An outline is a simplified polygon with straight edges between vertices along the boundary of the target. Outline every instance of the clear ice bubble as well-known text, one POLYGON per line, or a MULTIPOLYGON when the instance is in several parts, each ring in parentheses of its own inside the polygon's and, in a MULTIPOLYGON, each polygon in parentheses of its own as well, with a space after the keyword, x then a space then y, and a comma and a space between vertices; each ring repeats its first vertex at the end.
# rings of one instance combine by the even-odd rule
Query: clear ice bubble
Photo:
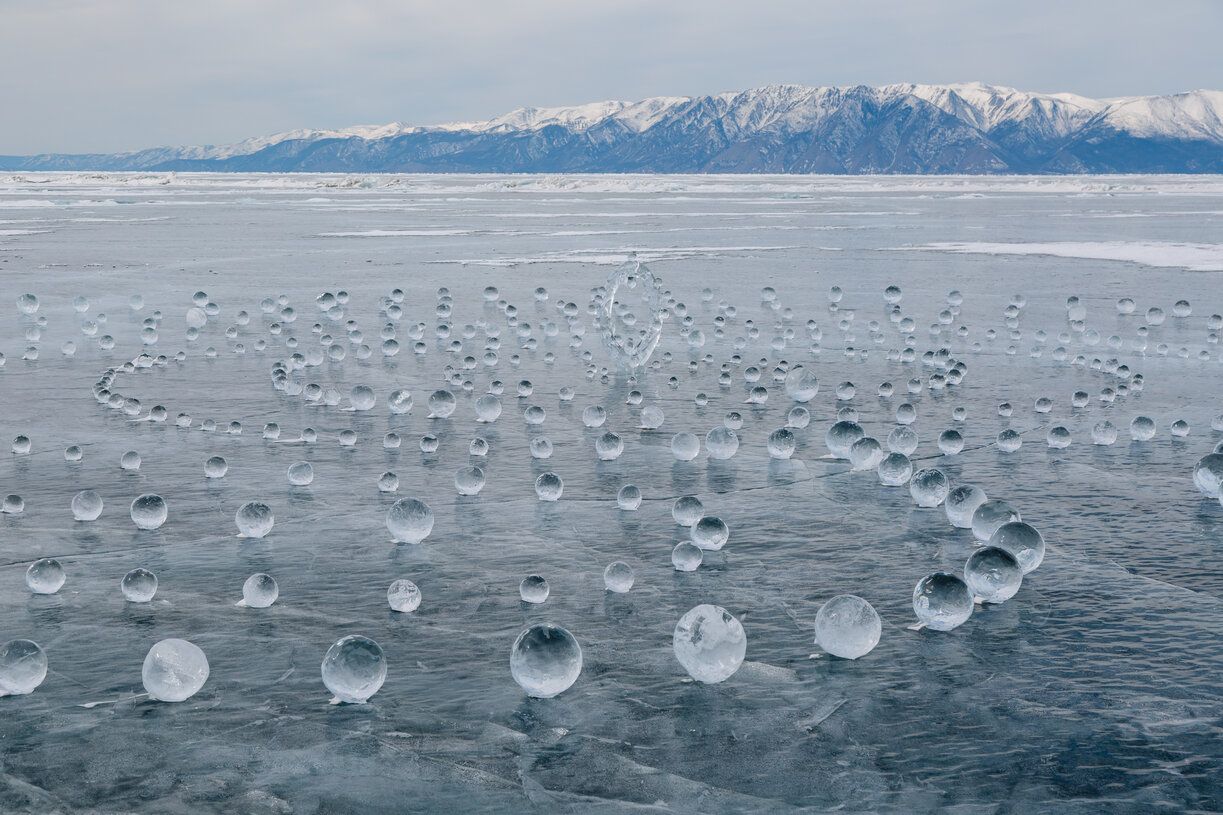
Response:
POLYGON ((703 683, 719 683, 733 675, 742 664, 746 651, 746 634, 740 622, 721 606, 703 604, 695 607, 682 616, 675 628, 673 636, 673 650, 678 661, 692 678, 703 683))
POLYGON ((965 581, 971 593, 985 603, 1001 604, 1016 594, 1022 584, 1023 572, 1017 560, 1009 551, 993 546, 986 546, 976 551, 969 557, 964 569, 965 581))
POLYGON ((635 578, 632 568, 622 561, 615 561, 606 567, 603 577, 606 590, 615 593, 627 593, 633 586, 635 578))
POLYGON ((801 365, 796 365, 786 373, 784 385, 787 395, 796 402, 803 403, 809 403, 818 393, 818 380, 813 370, 806 368, 801 365))
POLYGON ((766 446, 771 458, 784 460, 791 458, 796 448, 797 438, 793 432, 787 428, 780 428, 772 432, 767 439, 766 446))
POLYGON ((1021 520, 1019 512, 1004 500, 990 499, 981 503, 972 515, 971 528, 976 539, 984 543, 989 541, 998 528, 1008 523, 1021 520))
POLYGON ((596 453, 598 460, 607 461, 618 459, 623 452, 624 446, 622 439, 616 433, 608 432, 603 434, 596 439, 596 453))
POLYGON ((939 449, 944 455, 949 456, 958 455, 963 449, 965 443, 962 434, 958 431, 953 429, 949 429, 942 432, 939 437, 938 442, 939 449))
POLYGON ((142 462, 141 457, 137 451, 128 451, 123 454, 120 461, 120 469, 130 471, 139 470, 142 462))
POLYGON ((913 471, 913 467, 909 457, 897 451, 889 454, 881 460, 876 470, 880 483, 885 486, 902 486, 910 481, 913 471))
POLYGON ((388 587, 387 598, 389 606, 394 612, 409 613, 415 611, 420 605, 422 598, 421 592, 415 583, 407 579, 397 579, 388 587))
POLYGON ((1223 454, 1217 453, 1212 453, 1205 456, 1198 461, 1193 470, 1193 481, 1198 490, 1207 497, 1218 498, 1223 487, 1223 454))
POLYGON ((244 503, 237 511, 235 517, 235 521, 238 531, 238 538, 263 538, 270 532, 274 524, 274 514, 272 510, 267 504, 256 501, 244 503))
POLYGON ((640 421, 639 425, 641 429, 652 430, 658 429, 664 423, 665 417, 663 409, 654 405, 650 405, 643 408, 640 414, 640 421))
POLYGON ((25 579, 28 588, 35 594, 53 594, 59 591, 66 579, 65 572, 58 560, 51 558, 42 558, 31 564, 27 571, 25 579))
POLYGON ((31 452, 32 446, 31 438, 23 434, 15 436, 11 449, 13 454, 18 455, 27 455, 31 452))
POLYGON ((159 641, 149 651, 144 661, 142 672, 143 685, 153 701, 182 702, 196 694, 204 685, 209 675, 209 665, 204 652, 194 644, 185 640, 172 638, 159 641))
POLYGON ((703 551, 690 541, 682 541, 673 548, 671 558, 673 566, 676 571, 689 572, 697 570, 703 561, 703 551))
POLYGON ((997 447, 1001 452, 1008 453, 1012 453, 1018 451, 1022 445, 1022 438, 1020 434, 1013 429, 1005 429, 998 434, 996 440, 997 447))
POLYGON ((379 491, 385 493, 392 493, 397 491, 399 486, 399 477, 393 472, 388 471, 383 473, 379 478, 377 484, 379 491))
POLYGON ((626 511, 636 511, 640 506, 642 502, 642 494, 639 488, 630 484, 625 484, 619 491, 617 495, 617 504, 620 509, 626 511))
POLYGON ((549 585, 544 577, 537 575, 529 575, 521 580, 519 588, 520 597, 523 602, 534 604, 542 604, 548 599, 550 592, 549 585))
POLYGON ((690 540, 699 548, 706 551, 716 551, 721 549, 727 542, 729 535, 729 530, 725 522, 715 516, 704 515, 690 526, 690 540))
POLYGON ((882 630, 880 617, 870 603, 858 596, 845 594, 833 597, 822 606, 816 616, 815 629, 815 642, 829 654, 846 659, 856 659, 865 655, 875 648, 880 639, 882 630))
POLYGON ((45 679, 48 668, 48 662, 44 651, 37 643, 22 638, 6 642, 0 649, 0 696, 26 695, 34 691, 45 679))
POLYGON ((876 439, 864 436, 853 443, 849 451, 849 459, 853 472, 874 471, 886 455, 876 439))
POLYGON ((1094 425, 1092 431, 1092 441, 1094 445, 1105 446, 1110 446, 1116 442, 1118 435, 1117 429, 1111 422, 1104 420, 1094 425))
POLYGON ((290 465, 287 471, 287 479, 289 484, 293 486, 306 486, 311 484, 314 478, 313 466, 308 462, 304 461, 300 461, 290 465))
POLYGON ((704 514, 704 506, 698 498, 691 496, 686 496, 675 499, 672 508, 672 516, 677 524, 684 527, 692 527, 704 514))
POLYGON ((916 451, 918 444, 918 437, 916 432, 909 427, 902 425, 894 428, 887 437, 887 444, 890 451, 910 456, 916 451))
POLYGON ((20 295, 17 299, 17 307, 21 314, 28 316, 35 314, 39 308, 39 300, 37 296, 30 293, 20 295))
POLYGON ((502 405, 497 396, 490 394, 485 394, 477 399, 475 403, 475 408, 477 421, 481 423, 490 423, 495 422, 502 412, 502 405))
POLYGON ((99 494, 92 490, 83 490, 75 495, 71 502, 71 510, 75 521, 90 522, 96 520, 101 514, 103 510, 103 500, 99 494))
POLYGON ((909 483, 911 496, 918 507, 931 508, 939 506, 948 496, 950 489, 950 481, 944 472, 935 468, 924 468, 914 473, 909 483))
POLYGON ((724 426, 712 428, 707 434, 705 440, 706 452, 711 459, 724 460, 731 458, 738 451, 739 441, 737 434, 729 428, 724 426))
POLYGON ((553 446, 551 442, 548 438, 540 436, 532 439, 529 446, 531 456, 536 459, 543 460, 550 458, 553 452, 553 446))
POLYGON ((351 406, 354 411, 367 411, 373 408, 376 402, 376 396, 374 390, 370 387, 366 385, 358 384, 351 389, 349 398, 351 406))
POLYGON ((700 450, 700 442, 697 436, 689 432, 681 432, 674 435, 671 441, 671 450, 675 459, 679 461, 690 461, 696 458, 700 450))
POLYGON ((396 501, 387 512, 386 525, 394 541, 412 544, 418 544, 428 537, 434 525, 434 515, 429 506, 416 498, 403 498, 396 501))
POLYGON ((602 426, 606 420, 606 412, 603 407, 596 405, 590 405, 583 409, 582 416, 583 425, 588 428, 596 428, 602 426))
POLYGON ((241 607, 260 608, 270 607, 278 598, 279 594, 278 584, 270 575, 263 573, 256 573, 247 578, 242 587, 242 599, 237 605, 241 607))
POLYGON ((550 624, 536 624, 521 633, 513 643, 510 659, 510 668, 513 679, 530 696, 536 698, 552 698, 571 687, 580 675, 583 663, 582 651, 577 641, 570 632, 561 627, 550 624))
POLYGON ((1141 441, 1148 441, 1154 438, 1157 431, 1156 424, 1151 418, 1143 416, 1138 416, 1133 419, 1130 425, 1130 432, 1132 440, 1141 441))
POLYGON ((406 390, 399 389, 393 391, 390 395, 388 402, 389 409, 392 414, 405 414, 410 412, 413 406, 412 394, 406 390))
POLYGON ((205 461, 204 469, 205 477, 209 479, 216 479, 223 478, 226 474, 228 470, 228 465, 225 459, 220 456, 212 456, 205 461))
POLYGON ((128 572, 121 581, 121 592, 127 601, 135 603, 146 603, 151 601, 156 594, 158 583, 156 575, 145 568, 137 568, 128 572))
POLYGON ((324 685, 334 696, 333 703, 363 704, 379 690, 385 681, 387 669, 384 651, 375 641, 360 635, 348 635, 335 642, 328 650, 321 665, 321 674, 324 685))
POLYGON ((1030 573, 1040 566, 1045 556, 1045 543, 1042 534, 1029 524, 1015 519, 999 526, 988 539, 988 545, 1006 551, 1017 560, 1024 574, 1030 573))
POLYGON ((1072 443, 1072 439, 1070 431, 1063 426, 1056 426, 1049 429, 1046 438, 1048 447, 1055 449, 1063 449, 1067 447, 1072 443))
POLYGON ((944 572, 935 572, 922 579, 915 587, 913 595, 913 607, 918 620, 932 630, 941 631, 950 631, 965 622, 972 615, 974 603, 973 595, 964 581, 954 575, 944 572))
POLYGON ((484 487, 486 480, 484 470, 479 467, 469 467, 457 471, 454 480, 455 486, 459 495, 468 496, 477 495, 484 487))
POLYGON ((848 459, 850 450, 854 443, 866 435, 860 425, 852 421, 843 420, 835 423, 828 429, 825 435, 825 445, 835 459, 848 459))
POLYGON ((973 516, 978 507, 987 501, 987 495, 982 489, 973 485, 959 485, 950 490, 944 502, 944 508, 948 519, 953 527, 964 529, 971 529, 973 516))
POLYGON ((149 493, 137 497, 130 506, 130 517, 139 530, 155 530, 162 526, 168 518, 168 506, 161 496, 149 493))
POLYGON ((457 404, 455 396, 448 390, 441 389, 433 392, 428 399, 429 412, 429 418, 448 418, 454 411, 457 404))
POLYGON ((563 492, 563 481, 560 476, 552 472, 545 472, 538 477, 535 482, 535 490, 539 501, 552 502, 558 501, 561 497, 563 492))

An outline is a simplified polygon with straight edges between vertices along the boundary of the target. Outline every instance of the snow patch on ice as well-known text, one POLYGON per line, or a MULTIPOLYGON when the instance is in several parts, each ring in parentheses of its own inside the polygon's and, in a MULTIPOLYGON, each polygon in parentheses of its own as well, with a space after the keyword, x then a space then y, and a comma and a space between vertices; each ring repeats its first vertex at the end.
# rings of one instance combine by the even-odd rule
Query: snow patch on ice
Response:
POLYGON ((1014 243, 966 242, 949 242, 931 243, 919 246, 895 247, 896 250, 936 251, 962 254, 1013 255, 1040 255, 1068 258, 1130 262, 1159 268, 1183 268, 1193 271, 1223 271, 1223 244, 1205 244, 1150 241, 1108 241, 1086 242, 1014 243))

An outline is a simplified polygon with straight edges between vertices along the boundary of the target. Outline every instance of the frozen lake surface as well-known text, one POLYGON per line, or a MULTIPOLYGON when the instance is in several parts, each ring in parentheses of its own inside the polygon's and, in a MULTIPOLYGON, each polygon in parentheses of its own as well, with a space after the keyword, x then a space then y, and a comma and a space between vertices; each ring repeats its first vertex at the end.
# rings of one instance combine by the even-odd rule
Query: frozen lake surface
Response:
POLYGON ((1223 811, 1223 505, 1194 488, 1192 466, 1223 439, 1223 355, 1210 317, 1223 312, 1223 177, 996 178, 80 175, 0 176, 0 493, 21 495, 24 512, 0 515, 0 641, 31 638, 45 649, 51 671, 33 694, 0 699, 0 812, 743 812, 1168 813, 1223 811), (961 571, 976 542, 938 509, 917 509, 909 493, 827 457, 823 434, 846 405, 882 443, 904 401, 917 408, 915 461, 1012 504, 1047 540, 1046 560, 1008 603, 981 607, 953 632, 913 631, 912 587, 933 570, 961 571), (615 371, 586 311, 593 289, 629 257, 646 262, 705 334, 705 346, 691 349, 674 315, 635 386, 615 371), (747 661, 723 684, 692 683, 671 651, 675 622, 698 603, 717 603, 742 621, 747 661), (555 699, 529 699, 509 675, 510 646, 526 626, 547 620, 570 630, 585 654, 579 680, 555 699), (318 668, 330 644, 349 633, 372 637, 386 650, 387 681, 367 705, 331 705, 318 668), (206 652, 212 673, 200 693, 178 705, 142 697, 141 662, 157 640, 186 638, 206 652), (883 619, 879 646, 857 661, 830 657, 813 641, 816 611, 845 592, 867 598, 883 619), (374 388, 378 403, 367 413, 313 405, 272 388, 272 363, 321 346, 315 322, 349 353, 292 375, 297 383, 374 388), (670 550, 689 533, 671 519, 672 500, 692 494, 730 527, 729 542, 690 574, 673 570, 670 550), (770 459, 765 442, 795 404, 773 377, 780 360, 813 368, 821 383, 791 460, 770 459), (739 452, 728 460, 675 461, 669 440, 681 430, 703 436, 734 409, 743 413, 739 452), (116 388, 170 414, 167 423, 137 421, 94 400, 93 383, 146 350, 169 362, 119 375, 116 388), (393 544, 383 520, 400 497, 427 501, 436 524, 422 545, 393 544), (932 391, 922 352, 944 346, 968 367, 961 384, 932 391), (236 538, 235 511, 255 499, 274 508, 275 528, 263 539, 236 538), (58 594, 32 595, 23 581, 30 562, 57 557, 68 577, 58 594), (155 532, 136 529, 127 505, 148 491, 166 497, 169 520, 155 532), (259 571, 275 577, 281 595, 270 609, 236 608, 245 579, 259 571), (152 603, 126 603, 118 582, 137 566, 159 577, 152 603), (396 356, 382 355, 383 297, 404 291, 396 356), (386 587, 401 577, 417 583, 424 599, 415 613, 391 612, 386 587), (905 339, 883 296, 899 285, 918 360, 895 359, 905 339), (477 425, 473 402, 497 379, 505 382, 500 419, 477 425), (1118 363, 1145 377, 1145 388, 1102 402, 1118 363), (190 341, 186 315, 197 290, 221 308, 190 341), (71 497, 95 489, 106 505, 94 523, 73 522, 71 497), (621 559, 636 572, 631 593, 604 592, 603 569, 621 559), (476 463, 488 474, 479 496, 458 496, 453 474, 476 463), (282 294, 297 314, 276 334, 259 301, 282 294), (518 581, 538 572, 552 588, 545 605, 520 602, 518 581), (449 419, 428 419, 427 395, 449 386, 459 403, 449 419), (533 480, 547 470, 565 479, 560 502, 537 501, 533 480), (598 462, 594 440, 609 429, 623 438, 623 456, 598 462), (315 307, 320 293, 350 292, 338 322, 315 307), (558 303, 575 302, 585 333, 576 349, 558 303), (769 401, 746 405, 748 366, 758 366, 769 401), (965 437, 963 453, 941 456, 938 435, 954 425, 965 437), (314 466, 311 486, 290 487, 285 470, 300 459, 314 466), (631 482, 645 497, 636 513, 617 508, 616 491, 631 482), (1107 419, 1120 431, 1115 445, 1092 445, 1092 427, 1107 419), (141 320, 162 311, 156 345, 142 346, 141 320), (1155 419, 1154 439, 1130 441, 1131 419, 1155 419), (204 479, 204 460, 220 454, 230 466, 224 479, 204 479), (481 294, 488 285, 517 309, 517 325, 481 294), (1004 454, 994 440, 1007 427, 1022 433, 1022 448, 1004 454), (646 405, 666 410, 660 430, 637 429, 646 405), (580 416, 592 403, 606 408, 606 426, 588 429, 580 416), (551 459, 532 459, 527 445, 542 434, 555 445, 551 459), (387 411, 393 389, 412 391, 410 414, 387 411), (950 290, 963 292, 960 312, 939 326, 950 290), (500 332, 497 366, 484 365, 487 334, 500 332), (1027 298, 1013 330, 1003 312, 1018 293, 1027 298), (1047 446, 1051 426, 1069 429, 1070 447, 1047 446), (453 315, 436 316, 440 286, 453 294, 453 315), (27 291, 41 300, 34 318, 15 307, 27 291), (1068 296, 1085 306, 1083 326, 1069 322, 1068 296), (33 442, 28 456, 6 452, 19 433, 33 442), (523 422, 528 405, 545 408, 544 425, 523 422), (1150 306, 1168 315, 1140 337, 1150 306), (490 444, 483 460, 468 455, 477 434, 490 444), (377 489, 385 471, 398 475, 397 493, 377 489), (141 454, 139 470, 119 469, 125 451, 141 454), (261 438, 267 422, 280 424, 281 441, 261 438), (473 387, 447 385, 447 364, 473 387), (850 401, 834 395, 841 382, 857 385, 850 401), (437 435, 437 451, 421 453, 422 435, 437 435), (424 323, 422 355, 408 332, 424 323), (309 426, 318 441, 287 444, 309 426), (736 307, 718 337, 714 317, 736 307))

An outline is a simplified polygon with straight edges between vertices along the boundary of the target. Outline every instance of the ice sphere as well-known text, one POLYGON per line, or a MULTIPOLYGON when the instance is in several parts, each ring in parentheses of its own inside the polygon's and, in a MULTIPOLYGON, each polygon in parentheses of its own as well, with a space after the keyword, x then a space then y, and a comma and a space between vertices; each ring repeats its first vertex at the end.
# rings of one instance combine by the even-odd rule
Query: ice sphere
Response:
POLYGON ((392 493, 398 490, 399 484, 399 477, 393 472, 388 471, 383 473, 379 478, 377 484, 379 491, 385 493, 392 493))
POLYGON ((800 403, 808 403, 818 394, 818 380, 814 372, 801 365, 796 365, 787 372, 784 385, 787 395, 793 400, 800 403))
POLYGON ((851 382, 843 382, 836 387, 836 399, 843 401, 847 401, 853 398, 856 392, 856 386, 851 382))
POLYGON ((785 427, 772 431, 766 442, 767 449, 771 458, 784 460, 791 458, 796 448, 797 439, 794 433, 785 427))
POLYGON ((31 452, 32 446, 31 438, 23 434, 19 434, 14 439, 11 449, 13 454, 18 455, 27 455, 31 452))
POLYGON ((220 456, 212 456, 205 461, 204 469, 206 478, 211 479, 223 478, 226 474, 228 469, 228 465, 225 459, 220 456))
POLYGON ((130 516, 135 525, 142 530, 156 530, 164 524, 168 516, 168 506, 161 496, 149 493, 137 497, 130 506, 130 516))
POLYGON ((278 599, 279 591, 277 582, 271 576, 264 573, 256 573, 247 578, 242 587, 242 599, 237 605, 241 607, 260 608, 268 608, 278 599))
POLYGON ((984 543, 989 541, 998 528, 1008 523, 1021 520, 1020 515, 1011 505, 1004 501, 995 499, 990 499, 981 503, 972 515, 971 528, 976 539, 984 543))
POLYGON ((590 405, 583 409, 581 418, 584 426, 588 428, 596 428, 602 426, 606 420, 606 412, 603 407, 596 405, 590 405))
POLYGON ((539 501, 553 502, 557 501, 561 498, 563 491, 563 481, 560 476, 552 472, 545 472, 538 477, 535 482, 535 490, 539 501))
POLYGON ((632 588, 635 578, 632 568, 622 561, 615 561, 607 566, 603 576, 606 590, 616 593, 627 593, 632 588))
POLYGON ((348 635, 335 642, 328 650, 321 665, 322 682, 334 696, 332 703, 363 704, 379 690, 385 681, 387 670, 383 649, 374 641, 361 635, 348 635))
POLYGON ((351 389, 349 398, 352 409, 356 411, 367 411, 374 407, 376 400, 376 396, 374 390, 370 387, 366 385, 358 384, 351 389))
POLYGON ((708 456, 712 459, 725 460, 735 455, 739 446, 739 440, 737 434, 732 430, 724 426, 712 428, 706 435, 705 444, 708 456))
POLYGON ((964 623, 972 614, 974 602, 972 593, 965 582, 952 574, 944 572, 935 572, 922 579, 916 586, 913 595, 913 607, 918 620, 932 630, 949 631, 964 623))
POLYGON ((155 574, 143 568, 137 568, 128 572, 121 581, 121 592, 127 601, 137 603, 146 603, 152 600, 156 593, 158 582, 155 574))
POLYGON ((655 430, 663 425, 665 418, 664 410, 654 405, 649 405, 642 409, 640 416, 640 429, 655 430))
POLYGON ((348 429, 343 429, 338 435, 339 445, 350 447, 356 445, 357 437, 355 431, 348 429))
POLYGON ((78 462, 82 460, 83 456, 83 451, 79 445, 72 445, 64 449, 64 454, 65 460, 69 462, 78 462))
POLYGON ((1117 428, 1110 422, 1106 420, 1100 422, 1093 426, 1092 433, 1092 440, 1094 445, 1109 446, 1116 442, 1118 434, 1117 428))
POLYGON ((951 456, 959 454, 964 449, 964 440, 962 434, 958 431, 953 429, 949 429, 942 432, 939 437, 938 442, 939 449, 944 455, 951 456))
POLYGON ((721 549, 727 541, 729 536, 729 528, 719 517, 706 515, 699 518, 690 528, 690 537, 692 541, 698 548, 708 551, 716 551, 721 549))
POLYGON ((786 426, 790 428, 801 429, 807 427, 810 422, 810 413, 808 409, 800 405, 796 405, 788 412, 786 426))
POLYGON ((429 506, 416 498, 403 498, 396 501, 387 512, 386 525, 394 541, 412 544, 418 544, 428 537, 434 525, 434 515, 429 506))
POLYGON ((896 422, 900 425, 912 425, 917 419, 916 410, 912 404, 906 402, 898 406, 895 413, 896 422))
POLYGON ((546 419, 546 411, 542 406, 536 405, 528 405, 523 412, 523 417, 526 424, 534 426, 542 425, 546 419))
POLYGON ((704 508, 702 503, 697 497, 686 496, 675 499, 672 508, 672 517, 678 525, 691 528, 704 514, 704 508))
POLYGON ((877 468, 877 475, 881 484, 885 486, 902 486, 910 481, 913 471, 913 467, 909 458, 902 453, 894 452, 889 454, 881 460, 877 468))
POLYGON ((1132 298, 1124 297, 1119 299, 1116 306, 1117 312, 1122 315, 1128 315, 1134 313, 1136 306, 1135 302, 1132 298))
POLYGON ((84 490, 77 493, 71 501, 71 508, 73 516, 76 521, 88 522, 96 520, 101 514, 103 510, 103 500, 99 494, 92 490, 84 490))
POLYGON ((822 606, 816 616, 815 629, 815 643, 832 655, 848 659, 856 659, 869 653, 879 642, 881 635, 881 619, 869 602, 857 596, 845 594, 833 597, 822 606))
POLYGON ((944 507, 948 519, 953 527, 964 529, 971 529, 973 516, 977 508, 987 500, 986 493, 978 487, 971 485, 960 485, 950 490, 945 500, 944 507))
POLYGON ((182 702, 196 694, 204 685, 209 675, 209 665, 204 652, 194 644, 185 640, 172 638, 159 641, 149 651, 144 661, 142 672, 143 685, 153 701, 182 702))
POLYGON ((680 461, 690 461, 696 458, 700 450, 700 442, 697 436, 689 432, 681 432, 674 435, 671 441, 671 448, 674 458, 680 461))
POLYGON ((1181 419, 1173 422, 1170 428, 1172 436, 1178 438, 1183 438, 1189 435, 1190 431, 1190 426, 1187 421, 1181 419))
POLYGON ((274 515, 272 510, 267 504, 256 501, 244 503, 237 511, 235 517, 235 522, 238 529, 238 538, 263 538, 270 532, 274 524, 274 515))
POLYGON ((388 604, 393 611, 404 613, 414 612, 420 605, 422 598, 421 592, 415 583, 407 579, 397 579, 389 587, 387 593, 388 604))
POLYGON ((553 450, 553 445, 549 439, 541 436, 532 439, 529 446, 532 457, 536 459, 545 460, 551 457, 553 450))
POLYGON ((676 571, 688 572, 695 571, 701 564, 703 560, 703 553, 701 549, 689 541, 682 541, 673 548, 671 558, 673 566, 676 571))
POLYGON ((1012 429, 1006 429, 997 434, 996 443, 999 450, 1006 453, 1010 453, 1018 451, 1022 444, 1022 437, 1018 432, 1012 429))
POLYGON ((1045 554, 1045 543, 1042 534, 1029 524, 1021 521, 1017 519, 1000 525, 988 539, 988 546, 999 548, 1011 554, 1018 562, 1024 574, 1030 573, 1040 566, 1045 554))
POLYGON ((28 588, 35 594, 53 594, 59 591, 66 579, 65 572, 58 560, 51 558, 44 558, 36 561, 28 568, 25 579, 28 588))
POLYGON ((207 323, 208 317, 206 313, 202 308, 192 307, 186 311, 186 324, 189 329, 202 329, 207 323))
POLYGON ((483 489, 486 479, 484 471, 479 467, 470 467, 459 470, 454 477, 455 486, 459 495, 468 496, 475 496, 483 489))
POLYGON ((447 418, 454 412, 457 403, 454 395, 448 390, 440 389, 433 392, 428 399, 429 412, 429 418, 447 418))
POLYGON ((137 451, 128 451, 123 454, 120 461, 120 467, 124 470, 139 470, 141 465, 141 457, 137 451))
POLYGON ((35 314, 39 308, 39 300, 37 296, 31 293, 21 294, 17 299, 17 307, 21 314, 28 316, 35 314))
POLYGON ((965 581, 971 593, 985 603, 1000 604, 1011 598, 1021 587, 1023 572, 1017 560, 1009 551, 993 546, 987 546, 976 551, 969 557, 964 570, 965 581))
POLYGON ((625 484, 619 491, 617 495, 617 504, 620 509, 626 511, 636 511, 640 506, 642 502, 642 494, 639 488, 630 484, 625 484))
POLYGON ((719 683, 733 675, 742 664, 746 651, 746 635, 740 622, 721 606, 703 604, 695 607, 682 616, 675 628, 673 636, 673 650, 678 661, 692 678, 703 683, 719 683))
POLYGON ((582 651, 578 643, 571 633, 564 628, 550 624, 536 624, 521 633, 513 643, 510 659, 510 668, 513 679, 530 696, 536 698, 552 698, 571 687, 580 675, 583 663, 582 651))
POLYGON ((34 691, 45 679, 48 667, 47 658, 42 648, 35 642, 23 639, 17 639, 6 643, 0 649, 0 696, 26 695, 34 691))
POLYGON ((495 422, 502 412, 502 405, 497 396, 490 394, 485 394, 477 399, 475 403, 475 409, 478 423, 488 423, 495 422))
POLYGON ((392 391, 388 400, 389 411, 393 414, 405 414, 411 411, 413 404, 412 394, 409 391, 400 389, 392 391))
POLYGON ((1138 416, 1133 419, 1130 425, 1130 432, 1132 440, 1143 441, 1148 441, 1155 437, 1156 431, 1156 424, 1151 418, 1143 416, 1138 416))
POLYGON ((542 604, 547 600, 550 593, 550 589, 546 579, 539 575, 529 575, 521 580, 519 589, 521 601, 533 604, 542 604))
POLYGON ((860 425, 852 421, 843 420, 835 423, 826 431, 825 438, 826 446, 834 458, 841 459, 848 459, 850 450, 854 443, 866 435, 860 425))
POLYGON ((851 464, 851 469, 858 472, 875 470, 885 455, 879 442, 875 438, 865 436, 853 443, 849 451, 849 460, 851 464))
POLYGON ((606 461, 615 460, 622 454, 624 447, 623 441, 616 433, 608 432, 601 435, 596 441, 596 454, 599 460, 606 461))
POLYGON ((295 486, 306 486, 311 484, 314 478, 313 467, 309 462, 304 461, 300 461, 290 465, 287 471, 287 479, 289 484, 295 486))
POLYGON ((1049 447, 1053 449, 1063 449, 1069 446, 1072 442, 1070 431, 1063 426, 1055 426, 1048 431, 1046 439, 1049 447))
POLYGON ((914 473, 909 483, 911 496, 918 507, 931 508, 939 506, 948 496, 950 488, 950 483, 945 473, 935 468, 924 468, 914 473))
POLYGON ((1193 470, 1193 481, 1198 490, 1207 497, 1219 497, 1223 483, 1223 454, 1217 453, 1211 453, 1199 460, 1193 470))
POLYGON ((910 456, 915 452, 918 445, 918 437, 915 431, 906 426, 902 425, 892 429, 887 438, 887 444, 890 451, 910 456))

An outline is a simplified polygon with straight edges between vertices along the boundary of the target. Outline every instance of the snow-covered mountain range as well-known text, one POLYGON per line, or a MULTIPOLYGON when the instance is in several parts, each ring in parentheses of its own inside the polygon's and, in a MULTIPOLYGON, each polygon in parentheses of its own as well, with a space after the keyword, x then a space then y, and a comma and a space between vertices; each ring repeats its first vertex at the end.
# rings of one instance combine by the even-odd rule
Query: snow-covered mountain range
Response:
POLYGON ((391 172, 731 172, 754 173, 1223 173, 1223 92, 1202 90, 1171 95, 1098 100, 1067 93, 1034 93, 978 83, 965 84, 822 87, 780 85, 709 96, 652 98, 637 102, 607 101, 568 107, 519 109, 486 121, 417 126, 398 123, 333 130, 298 130, 224 146, 157 148, 129 153, 0 157, 0 170, 135 170, 391 172))

